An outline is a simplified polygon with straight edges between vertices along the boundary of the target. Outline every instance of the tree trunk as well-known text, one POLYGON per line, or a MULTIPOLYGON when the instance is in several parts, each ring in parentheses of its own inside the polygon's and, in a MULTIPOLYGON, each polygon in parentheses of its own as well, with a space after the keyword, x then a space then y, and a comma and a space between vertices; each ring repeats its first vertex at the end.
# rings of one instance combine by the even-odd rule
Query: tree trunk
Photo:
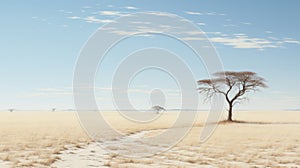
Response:
POLYGON ((231 103, 229 103, 228 116, 228 120, 227 118, 228 121, 232 121, 232 109, 233 107, 231 103))

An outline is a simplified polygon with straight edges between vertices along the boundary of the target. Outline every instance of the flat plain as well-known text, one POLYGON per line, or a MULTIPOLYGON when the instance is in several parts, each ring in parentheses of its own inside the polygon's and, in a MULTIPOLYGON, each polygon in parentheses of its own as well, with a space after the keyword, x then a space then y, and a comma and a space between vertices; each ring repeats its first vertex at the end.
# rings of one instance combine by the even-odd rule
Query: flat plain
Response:
MULTIPOLYGON (((207 116, 208 112, 200 112, 194 126, 182 141, 167 151, 152 156, 128 158, 118 154, 119 149, 115 147, 115 153, 111 153, 100 148, 89 137, 82 128, 75 112, 44 112, 40 111, 32 112, 17 112, 0 112, 0 161, 0 167, 300 167, 300 112, 296 111, 238 111, 234 113, 234 118, 242 122, 230 123, 223 123, 219 124, 214 132, 206 142, 200 143, 199 141, 204 122, 207 116)), ((126 136, 140 135, 141 136, 151 136, 156 133, 155 130, 164 130, 169 128, 178 117, 178 113, 174 112, 167 112, 162 114, 159 118, 152 122, 141 124, 127 120, 116 112, 104 112, 103 116, 113 127, 121 132, 126 136)), ((115 139, 116 145, 122 141, 115 139)))

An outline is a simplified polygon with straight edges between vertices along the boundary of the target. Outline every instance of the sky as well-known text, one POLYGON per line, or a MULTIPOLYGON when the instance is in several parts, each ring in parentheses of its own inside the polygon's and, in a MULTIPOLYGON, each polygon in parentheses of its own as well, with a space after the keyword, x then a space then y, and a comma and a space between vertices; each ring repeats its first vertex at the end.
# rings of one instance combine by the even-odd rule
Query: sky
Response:
MULTIPOLYGON (((238 109, 272 110, 293 109, 300 109, 300 92, 298 88, 300 81, 299 75, 300 69, 298 65, 300 61, 300 24, 297 20, 300 16, 299 6, 300 1, 296 0, 284 1, 286 0, 268 1, 254 0, 250 1, 230 0, 212 0, 208 1, 200 0, 183 1, 173 0, 154 1, 146 0, 125 1, 117 0, 81 0, 49 1, 27 0, 21 2, 16 0, 2 0, 0 14, 1 21, 0 42, 0 73, 1 79, 0 110, 12 108, 21 110, 58 108, 59 109, 74 109, 72 86, 75 65, 81 50, 91 36, 99 28, 129 14, 139 12, 158 12, 171 13, 187 19, 204 32, 215 47, 225 70, 239 71, 248 70, 256 72, 267 80, 268 88, 253 94, 249 94, 250 101, 236 107, 238 109)), ((111 95, 113 89, 111 83, 116 68, 127 54, 144 47, 155 46, 169 49, 179 55, 189 66, 193 71, 196 78, 201 79, 208 77, 204 64, 195 60, 189 50, 168 38, 155 36, 130 37, 110 51, 102 61, 95 77, 95 95, 98 105, 103 109, 114 109, 114 105, 111 95)), ((129 85, 128 96, 135 108, 144 109, 151 107, 151 91, 158 88, 164 91, 166 102, 165 106, 170 109, 180 108, 180 89, 173 78, 166 73, 156 69, 151 69, 136 74, 129 85)), ((205 109, 210 108, 209 104, 200 102, 200 108, 205 109)), ((151 53, 143 53, 147 57, 151 57, 151 53)))

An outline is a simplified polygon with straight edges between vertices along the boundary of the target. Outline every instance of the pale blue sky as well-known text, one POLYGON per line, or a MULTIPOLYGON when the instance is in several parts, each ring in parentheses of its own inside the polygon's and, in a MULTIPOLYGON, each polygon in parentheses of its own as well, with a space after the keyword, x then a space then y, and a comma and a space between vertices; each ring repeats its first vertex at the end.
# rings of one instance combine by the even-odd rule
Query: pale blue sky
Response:
MULTIPOLYGON (((298 64, 300 60, 300 24, 297 20, 300 16, 300 1, 296 0, 285 1, 281 0, 271 2, 258 0, 247 1, 233 0, 189 1, 167 0, 162 1, 142 0, 131 1, 103 0, 87 0, 49 1, 27 0, 21 2, 16 0, 4 0, 0 2, 1 7, 0 14, 1 21, 0 42, 1 91, 0 100, 0 109, 14 108, 19 109, 49 109, 53 107, 64 109, 73 108, 72 89, 71 91, 74 66, 80 50, 93 32, 102 25, 127 13, 149 11, 170 12, 189 19, 197 25, 204 31, 215 46, 223 63, 225 70, 251 70, 256 72, 267 79, 269 87, 262 92, 251 95, 251 101, 237 108, 244 109, 300 109, 300 92, 298 88, 300 81, 299 76, 300 68, 298 64)), ((152 73, 143 74, 153 79, 147 82, 141 75, 133 82, 136 88, 132 88, 131 99, 138 99, 136 106, 140 108, 148 108, 147 102, 149 97, 146 92, 157 84, 156 77, 161 76, 160 86, 170 89, 170 100, 168 108, 178 108, 176 105, 178 100, 172 100, 177 94, 176 86, 163 74, 152 73)), ((107 96, 110 85, 100 78, 96 78, 96 84, 99 89, 96 94, 100 105, 107 109, 113 106, 107 96)), ((198 79, 206 78, 204 66, 199 66, 198 79)), ((108 59, 106 71, 102 71, 108 79, 112 72, 109 68, 111 64, 108 59)), ((197 69, 198 64, 186 56, 182 56, 191 61, 191 67, 197 69)), ((110 52, 112 58, 119 53, 110 52)), ((127 45, 138 43, 129 41, 127 45)), ((172 47, 171 43, 164 47, 172 47)), ((207 104, 202 108, 208 108, 207 104)), ((175 43, 173 48, 177 48, 175 43)))

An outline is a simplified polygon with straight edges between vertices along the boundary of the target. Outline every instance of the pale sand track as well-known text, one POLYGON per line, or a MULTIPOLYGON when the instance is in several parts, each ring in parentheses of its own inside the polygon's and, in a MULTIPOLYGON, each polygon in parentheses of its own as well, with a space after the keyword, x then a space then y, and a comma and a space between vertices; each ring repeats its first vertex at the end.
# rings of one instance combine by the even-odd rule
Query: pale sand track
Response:
MULTIPOLYGON (((96 143, 92 143, 83 148, 71 148, 58 155, 61 159, 53 164, 53 166, 60 167, 88 167, 92 168, 101 167, 267 167, 300 167, 300 133, 295 132, 300 129, 300 125, 296 124, 257 125, 249 124, 228 124, 219 126, 218 131, 204 144, 199 144, 196 139, 201 128, 194 128, 189 136, 182 143, 166 152, 149 157, 133 158, 124 157, 120 155, 106 151, 96 143), (225 137, 222 133, 231 134, 231 138, 225 137), (244 131, 249 132, 249 134, 240 136, 244 131), (252 132, 249 130, 257 130, 252 132)), ((115 148, 114 152, 118 153, 119 149, 122 148, 122 144, 127 144, 120 140, 115 140, 115 145, 121 148, 115 148)), ((139 148, 140 144, 136 143, 134 147, 139 148)), ((143 134, 138 133, 136 134, 142 138, 143 134)), ((153 148, 150 145, 148 149, 153 148)), ((150 133, 151 131, 146 131, 150 133)))

